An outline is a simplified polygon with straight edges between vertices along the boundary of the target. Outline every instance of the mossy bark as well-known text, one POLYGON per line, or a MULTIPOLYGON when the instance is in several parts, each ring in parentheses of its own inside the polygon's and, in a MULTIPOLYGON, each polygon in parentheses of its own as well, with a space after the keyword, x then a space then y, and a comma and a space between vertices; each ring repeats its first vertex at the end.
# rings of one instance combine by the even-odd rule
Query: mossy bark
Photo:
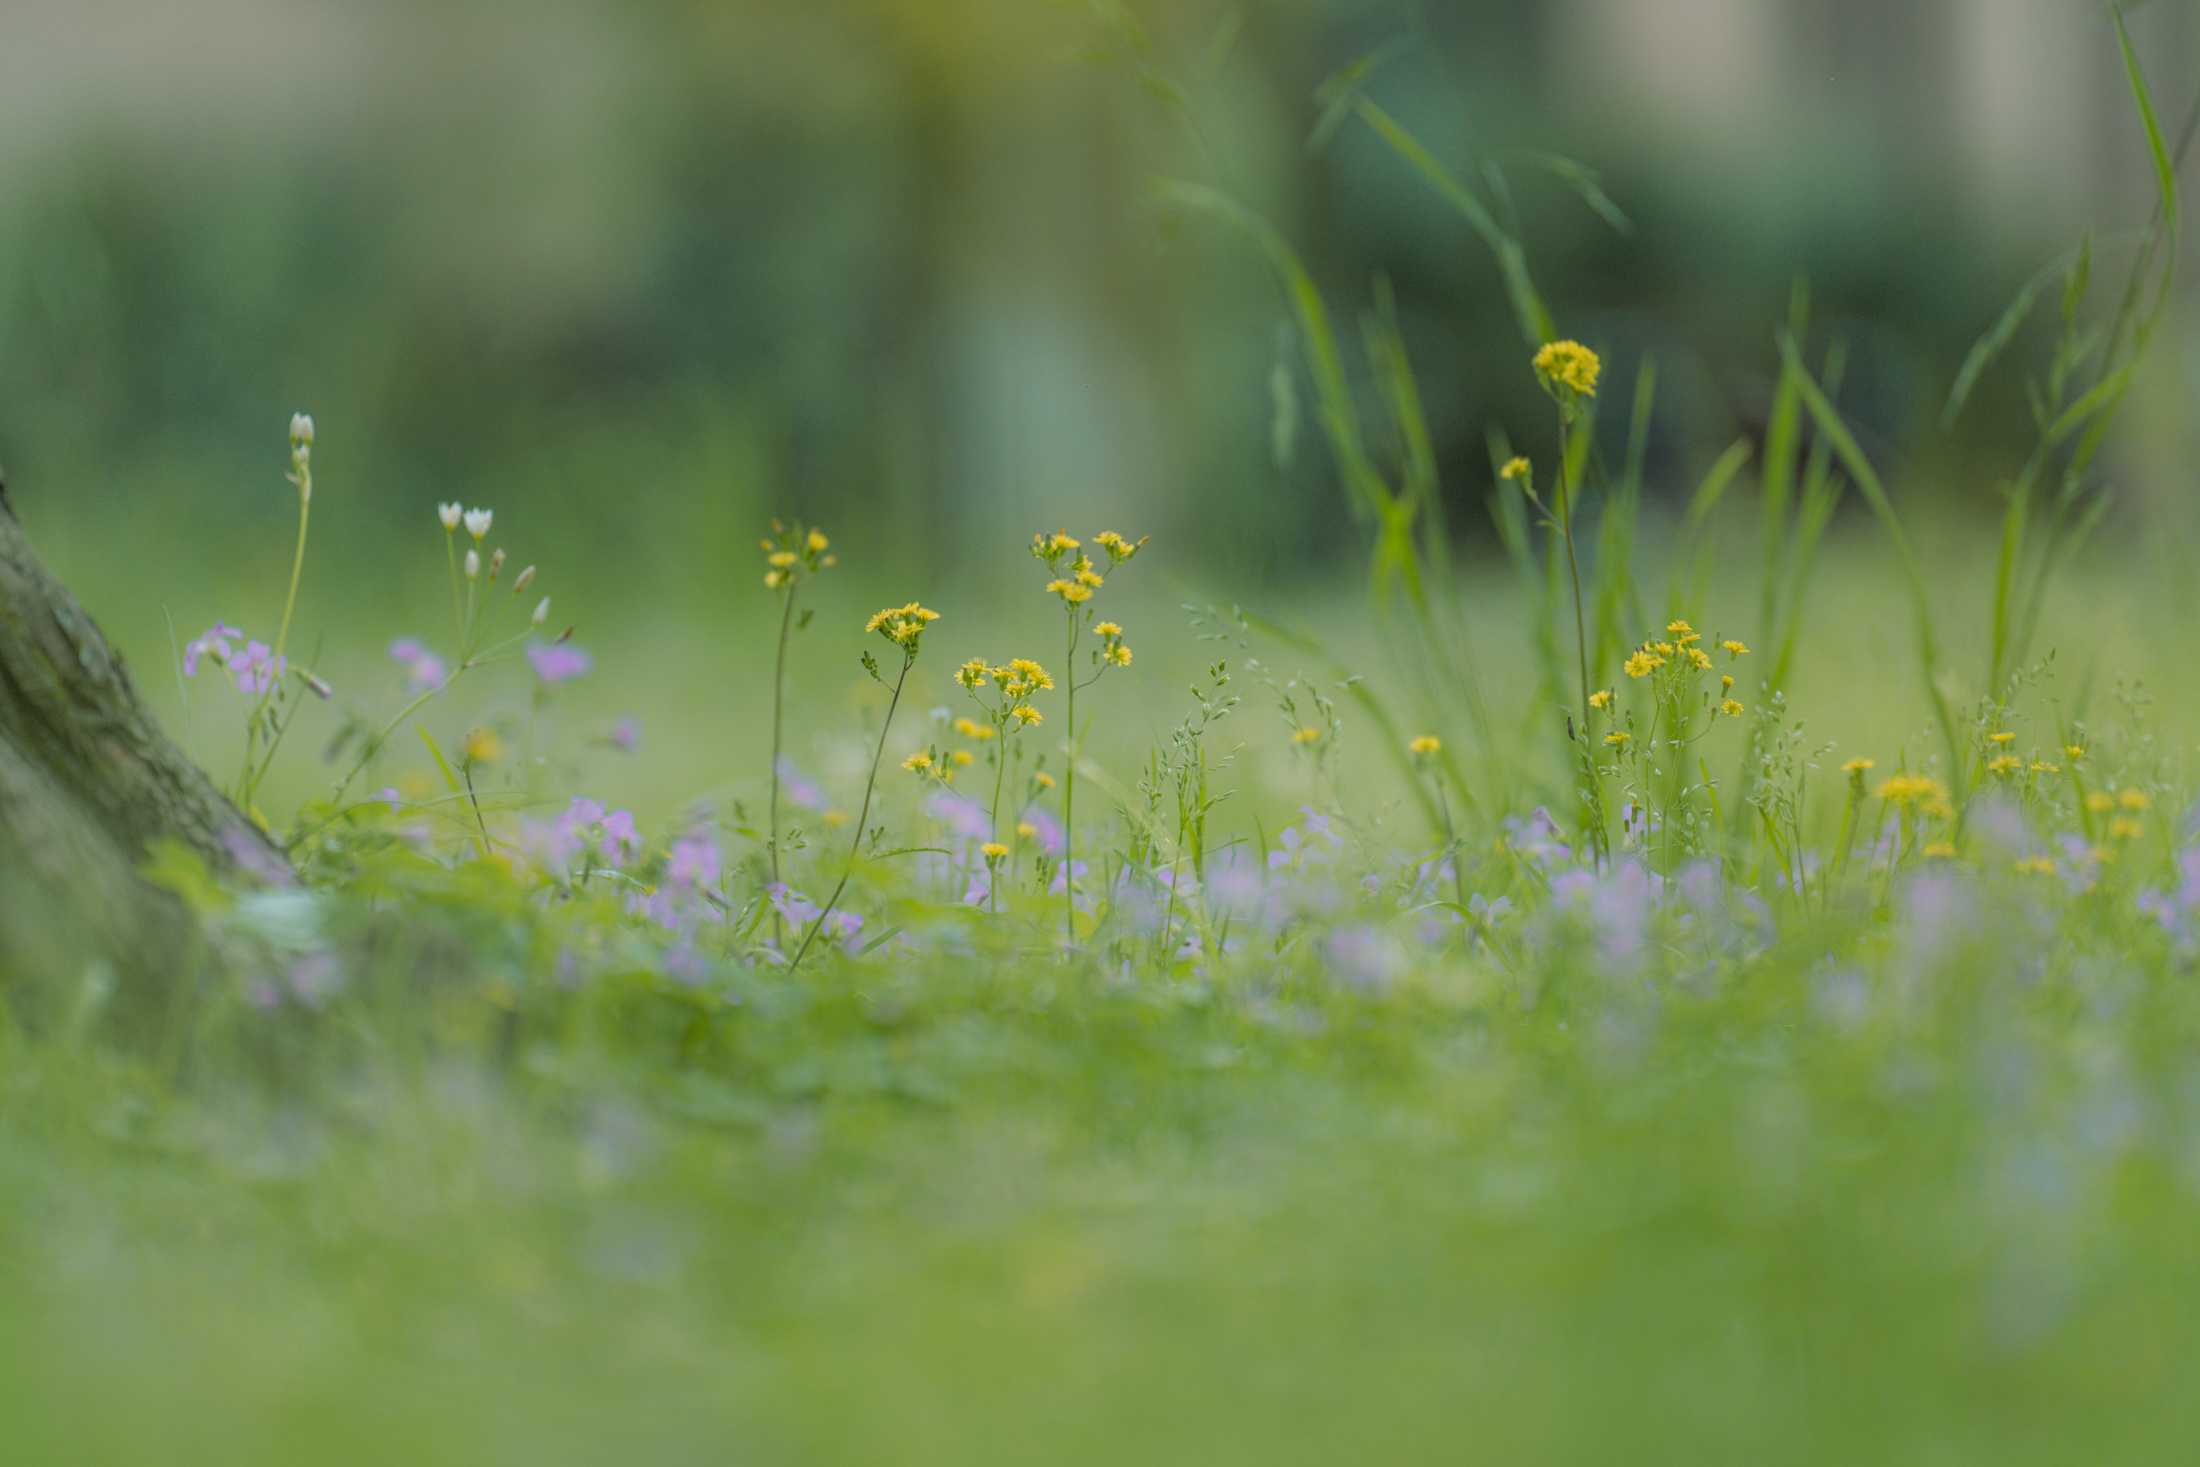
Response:
POLYGON ((0 993, 21 1018, 34 1020, 52 998, 102 966, 128 989, 156 996, 180 982, 194 962, 190 917, 178 900, 140 875, 149 853, 164 839, 179 841, 220 870, 246 869, 268 880, 288 880, 289 867, 281 852, 171 743, 139 698, 128 671, 81 606, 34 554, 0 483, 0 993))

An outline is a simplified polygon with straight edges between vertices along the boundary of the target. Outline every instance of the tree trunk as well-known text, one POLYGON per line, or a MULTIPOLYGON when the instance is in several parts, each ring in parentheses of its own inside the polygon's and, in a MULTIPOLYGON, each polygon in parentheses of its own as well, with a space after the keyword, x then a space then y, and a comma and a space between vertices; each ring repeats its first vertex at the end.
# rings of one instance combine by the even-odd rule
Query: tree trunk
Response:
POLYGON ((0 994, 20 1018, 36 1023, 55 996, 67 992, 98 964, 134 991, 171 990, 192 961, 191 920, 180 901, 139 874, 153 846, 165 839, 177 840, 222 872, 241 868, 273 881, 291 879, 283 854, 170 742, 144 707, 121 660, 70 593, 38 562, 0 486, 0 994))

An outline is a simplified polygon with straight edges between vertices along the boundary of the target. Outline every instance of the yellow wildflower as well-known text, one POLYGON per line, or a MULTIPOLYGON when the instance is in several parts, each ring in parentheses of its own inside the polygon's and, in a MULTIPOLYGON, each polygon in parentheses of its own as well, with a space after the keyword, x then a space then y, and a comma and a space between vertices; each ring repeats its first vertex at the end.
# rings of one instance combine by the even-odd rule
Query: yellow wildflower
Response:
POLYGON ((767 572, 763 579, 766 588, 776 590, 789 583, 791 578, 786 572, 778 570, 772 570, 767 572))
POLYGON ((1693 668, 1698 671, 1709 670, 1712 666, 1712 662, 1709 656, 1699 647, 1690 645, 1685 650, 1693 668))
POLYGON ((919 750, 904 759, 901 767, 907 771, 920 774, 930 771, 933 765, 933 760, 928 752, 919 750))
POLYGON ((1722 675, 1720 680, 1722 692, 1730 691, 1735 686, 1735 679, 1730 675, 1722 675))
POLYGON ((1019 724, 1025 726, 1033 726, 1043 721, 1043 716, 1029 704, 1019 703, 1010 708, 1010 716, 1019 724))
POLYGON ((1720 646, 1732 657, 1738 658, 1749 654, 1750 650, 1744 643, 1736 639, 1728 639, 1721 642, 1720 646))
POLYGON ((1663 659, 1646 649, 1641 649, 1630 656, 1623 665, 1623 669, 1628 677, 1638 679, 1644 677, 1663 665, 1663 659))
POLYGON ((1408 745, 1409 752, 1416 756, 1429 756, 1440 752, 1442 746, 1439 738, 1433 735, 1424 734, 1413 738, 1408 745))
POLYGON ((1072 605, 1080 604, 1090 599, 1091 589, 1074 581, 1057 578, 1047 583, 1044 590, 1060 597, 1065 604, 1072 605))
POLYGON ((504 748, 502 741, 495 731, 486 727, 475 727, 466 736, 463 748, 466 759, 475 763, 487 764, 496 762, 503 756, 504 748))
POLYGON ((2093 791, 2086 796, 2085 804, 2088 811, 2094 813, 2106 813, 2115 807, 2114 797, 2106 791, 2093 791))
POLYGON ((1117 642, 1106 649, 1105 659, 1114 666, 1129 666, 1133 659, 1132 650, 1125 643, 1117 642))
POLYGON ((1548 342, 1539 349, 1533 360, 1533 369, 1549 384, 1584 397, 1595 397, 1601 364, 1595 352, 1574 340, 1548 342))
POLYGON ((1043 771, 1036 771, 1033 776, 1033 781, 1036 786, 1043 789, 1052 789, 1056 787, 1057 782, 1054 777, 1043 771))
POLYGON ((798 557, 794 552, 782 550, 775 552, 768 557, 767 564, 775 568, 784 569, 796 564, 798 557))
POLYGON ((1006 857, 1009 853, 1009 846, 997 841, 988 841, 981 846, 980 851, 988 862, 996 862, 1006 857))
POLYGON ((1302 726, 1295 730, 1292 736, 1292 740, 1295 744, 1304 745, 1310 745, 1319 741, 1322 736, 1322 730, 1314 726, 1302 726))
POLYGON ((1727 716, 1738 717, 1745 711, 1744 705, 1737 700, 1730 698, 1724 700, 1720 706, 1720 711, 1727 716))
POLYGON ((1022 682, 1030 688, 1041 690, 1051 690, 1055 686, 1051 677, 1037 661, 1025 658, 1017 658, 1010 661, 1009 670, 1015 680, 1022 682))
POLYGON ((1591 694, 1588 701, 1591 709, 1604 710, 1611 706, 1613 699, 1613 692, 1609 689, 1602 689, 1591 694))
POLYGON ((1700 636, 1686 619, 1675 619, 1669 623, 1665 629, 1668 634, 1674 637, 1683 646, 1700 640, 1700 636))
POLYGON ((850 817, 846 811, 835 808, 829 808, 823 814, 821 818, 824 824, 829 828, 837 829, 843 827, 849 823, 850 817))
POLYGON ((1605 735, 1604 742, 1608 745, 1616 748, 1626 745, 1631 739, 1631 734, 1624 730, 1615 730, 1605 735))
POLYGON ((973 658, 962 664, 955 674, 955 681, 967 689, 974 689, 981 685, 990 674, 991 670, 983 658, 973 658))
POLYGON ((1946 792, 1938 781, 1927 776, 1906 774, 1893 776, 1882 782, 1876 792, 1876 797, 1898 805, 1908 805, 1923 802, 1942 804, 1946 799, 1946 792))
POLYGON ((1080 585, 1096 589, 1104 584, 1104 578, 1093 566, 1088 557, 1080 556, 1073 567, 1073 578, 1080 585))
POLYGON ((2034 758, 2029 765, 2029 772, 2036 774, 2053 774, 2060 772, 2060 766, 2052 762, 2034 758))
POLYGON ((1532 470, 1530 462, 1526 457, 1513 456, 1499 470, 1500 479, 1506 481, 1523 481, 1530 477, 1532 470))
POLYGON ((1988 761, 1987 769, 1990 774, 2010 774, 2023 768, 2023 761, 2019 756, 2012 754, 2001 754, 1988 761))
POLYGON ((1843 772, 1860 779, 1861 775, 1876 767, 1876 761, 1869 757, 1859 757, 1851 759, 1842 765, 1843 772))
POLYGON ((2042 855, 2020 859, 2011 867, 2017 874, 2051 876, 2056 872, 2055 862, 2049 858, 2042 855))
POLYGON ((1027 821, 1020 821, 1015 828, 1015 832, 1019 839, 1028 840, 1035 839, 1038 834, 1038 828, 1034 823, 1027 821))
POLYGON ((2073 763, 2083 760, 2087 752, 2081 744, 2071 743, 2064 746, 2064 754, 2073 763))
POLYGON ((1122 629, 1120 625, 1111 621, 1103 621, 1096 624, 1093 629, 1096 634, 1104 638, 1119 638, 1122 634, 1122 629))
POLYGON ((2013 741, 2016 737, 2015 732, 2003 730, 1990 733, 1988 737, 1989 742, 1998 745, 2005 745, 2013 741))
POLYGON ((1675 645, 1669 642, 1660 641, 1647 644, 1650 650, 1663 658, 1669 658, 1677 654, 1677 649, 1675 645))
POLYGON ((1120 563, 1128 560, 1147 544, 1151 537, 1141 537, 1134 542, 1113 531, 1102 531, 1094 537, 1094 541, 1105 550, 1112 562, 1120 563))
POLYGON ((1035 547, 1046 554, 1055 555, 1079 548, 1081 543, 1078 539, 1069 535, 1066 531, 1059 530, 1051 536, 1041 533, 1034 536, 1035 547))
POLYGON ((883 609, 872 616, 866 624, 866 631, 878 633, 910 652, 914 652, 925 629, 939 618, 939 614, 913 601, 901 607, 883 609))
POLYGON ((968 767, 974 762, 975 756, 970 751, 963 749, 958 749, 951 752, 948 757, 956 767, 968 767))
POLYGON ((2125 840, 2135 840, 2144 834, 2144 823, 2140 819, 2130 816, 2118 816, 2108 825, 2108 834, 2112 839, 2125 840))
POLYGON ((1956 848, 1953 842, 1946 840, 1936 840, 1925 845, 1922 849, 1922 856, 1931 859, 1948 859, 1956 856, 1956 848))
POLYGON ((2128 788, 2118 792, 2117 803, 2122 809, 2133 811, 2144 811, 2151 807, 2151 797, 2143 790, 2128 788))

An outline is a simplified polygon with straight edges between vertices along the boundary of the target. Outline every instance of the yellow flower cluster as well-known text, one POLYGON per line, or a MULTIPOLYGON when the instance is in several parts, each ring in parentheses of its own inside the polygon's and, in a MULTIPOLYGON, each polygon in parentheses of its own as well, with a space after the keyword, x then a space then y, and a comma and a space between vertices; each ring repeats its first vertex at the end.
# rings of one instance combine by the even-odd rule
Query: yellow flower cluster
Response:
POLYGON ((1046 583, 1044 590, 1060 597, 1065 604, 1074 606, 1088 601, 1092 594, 1092 588, 1070 579, 1056 578, 1046 583))
POLYGON ((1947 791, 1939 781, 1928 776, 1903 774, 1893 776, 1882 782, 1875 792, 1876 797, 1896 805, 1905 807, 1916 805, 1929 806, 1947 801, 1947 791))
POLYGON ((1590 708, 1601 711, 1611 708, 1613 700, 1613 692, 1609 689, 1600 689, 1590 695, 1588 700, 1590 708))
POLYGON ((1100 622, 1093 630, 1102 637, 1101 662, 1107 666, 1124 667, 1132 663, 1132 652, 1123 639, 1122 627, 1112 622, 1100 622))
POLYGON ((1533 368, 1549 390, 1586 397, 1596 396, 1601 364, 1596 352, 1575 341, 1563 340, 1545 343, 1533 358, 1533 368))
POLYGON ((1012 722, 1019 728, 1041 723, 1043 717, 1025 701, 1034 693, 1054 689, 1054 680, 1041 664, 1029 658, 1018 658, 997 666, 981 658, 973 658, 958 667, 953 680, 974 695, 989 684, 998 687, 1004 697, 997 708, 987 704, 983 698, 975 700, 993 714, 996 726, 991 728, 967 717, 957 719, 955 727, 966 736, 981 740, 995 738, 996 728, 1012 722))
POLYGON ((1297 728, 1292 734, 1292 743, 1299 745, 1311 745, 1320 741, 1323 735, 1320 728, 1310 725, 1297 728))
POLYGON ((1103 531, 1094 536, 1094 542, 1104 550, 1113 564, 1120 564, 1130 559, 1147 544, 1150 537, 1141 537, 1134 542, 1114 531, 1103 531))
POLYGON ((1413 738, 1408 745, 1409 754, 1419 757, 1431 756, 1440 752, 1442 747, 1440 739, 1433 735, 1424 734, 1413 738))
POLYGON ((1020 698, 1032 691, 1052 690, 1055 682, 1040 664, 1031 659, 1019 658, 1011 660, 1006 669, 996 668, 991 675, 1012 698, 1020 698))
POLYGON ((990 863, 996 863, 1009 855, 1010 851, 1006 844, 996 841, 989 841, 980 846, 980 854, 990 863))
POLYGON ((781 591, 790 590, 802 576, 837 565, 837 557, 829 552, 830 541, 821 531, 797 525, 790 526, 776 519, 772 523, 772 535, 758 542, 766 555, 767 570, 763 580, 766 588, 781 591))
POLYGON ((1527 481, 1532 473, 1532 466, 1527 458, 1520 456, 1513 456, 1499 469, 1499 478, 1504 481, 1527 481))
POLYGON ((901 607, 883 609, 873 615, 866 624, 866 632, 876 632, 914 657, 923 633, 930 624, 939 619, 939 614, 913 601, 901 607))
MULTIPOLYGON (((1031 553, 1056 573, 1043 587, 1048 593, 1059 597, 1067 606, 1075 607, 1089 601, 1093 593, 1105 584, 1105 578, 1090 556, 1082 551, 1083 541, 1060 530, 1049 534, 1042 532, 1034 536, 1031 553)), ((1111 567, 1129 561, 1148 541, 1149 536, 1133 541, 1113 530, 1094 534, 1091 542, 1105 554, 1111 567)))

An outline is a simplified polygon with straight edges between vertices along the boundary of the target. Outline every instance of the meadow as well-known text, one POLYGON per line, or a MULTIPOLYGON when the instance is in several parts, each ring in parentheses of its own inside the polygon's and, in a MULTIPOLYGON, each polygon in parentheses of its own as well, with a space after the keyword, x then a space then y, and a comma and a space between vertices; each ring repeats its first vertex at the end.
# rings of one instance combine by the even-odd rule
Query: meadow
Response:
MULTIPOLYGON (((233 869, 177 844, 149 852, 144 875, 197 919, 159 1000, 96 963, 0 974, 0 1453, 18 1462, 1743 1461, 2037 1464, 2173 1460, 2200 1428, 2200 989, 2188 513, 2145 522, 2118 496, 2120 417, 2170 357, 2186 119, 2163 118, 2119 16, 2115 30, 2156 188, 2136 224, 2047 261, 1935 397, 1950 424, 2017 380, 1991 519, 1941 507, 1845 415, 1846 344, 1800 286, 1764 348, 1775 389, 1766 422, 1658 492, 1646 447, 1660 403, 1656 364, 1569 337, 1507 215, 1341 74, 1322 93, 1326 127, 1363 127, 1461 213, 1498 267, 1535 416, 1489 425, 1486 554, 1447 521, 1420 383, 1384 287, 1335 302, 1268 219, 1215 185, 1164 181, 1158 204, 1277 288, 1302 374, 1278 396, 1334 477, 1340 569, 1285 588, 1218 573, 1136 522, 1005 523, 932 584, 878 526, 782 518, 648 527, 710 548, 708 586, 590 581, 588 547, 532 533, 524 506, 419 500, 405 541, 328 638, 315 575, 348 521, 344 425, 302 412, 268 434, 260 582, 194 586, 168 562, 166 646, 131 632, 140 682, 175 734, 283 852, 283 869, 233 869)), ((115 554, 85 599, 160 561, 115 554)))

